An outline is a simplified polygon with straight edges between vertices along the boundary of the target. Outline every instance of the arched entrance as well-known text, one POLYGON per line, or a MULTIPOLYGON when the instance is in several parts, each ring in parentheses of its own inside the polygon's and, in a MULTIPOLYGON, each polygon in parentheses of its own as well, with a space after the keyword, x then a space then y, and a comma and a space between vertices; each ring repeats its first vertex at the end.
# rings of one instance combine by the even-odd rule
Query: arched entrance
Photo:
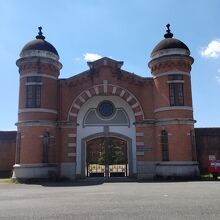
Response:
MULTIPOLYGON (((78 178, 82 178, 93 175, 103 175, 103 174, 98 174, 98 172, 95 174, 87 168, 93 168, 87 166, 87 161, 91 164, 94 161, 88 161, 87 153, 90 151, 94 153, 94 147, 90 150, 86 147, 90 144, 95 144, 98 140, 102 142, 102 149, 105 149, 105 155, 109 151, 109 147, 103 147, 108 143, 114 142, 118 143, 118 142, 122 141, 124 145, 127 152, 126 157, 127 155, 127 167, 124 168, 128 171, 123 174, 118 171, 114 173, 113 171, 109 172, 114 167, 111 165, 117 165, 118 163, 107 164, 109 163, 107 159, 105 161, 104 166, 104 176, 114 176, 121 175, 132 176, 136 174, 136 144, 135 121, 135 117, 134 113, 132 109, 121 97, 115 96, 96 96, 87 100, 81 107, 78 113, 77 118, 77 122, 76 155, 76 173, 78 178)), ((101 165, 96 160, 95 164, 101 165)), ((112 147, 113 151, 114 150, 118 148, 112 147)), ((116 168, 117 167, 119 170, 119 166, 114 166, 116 168)), ((93 160, 90 156, 89 160, 93 160)))
POLYGON ((94 139, 93 139, 86 142, 86 176, 89 177, 124 177, 128 176, 128 152, 127 141, 120 138, 114 137, 99 137, 94 139))

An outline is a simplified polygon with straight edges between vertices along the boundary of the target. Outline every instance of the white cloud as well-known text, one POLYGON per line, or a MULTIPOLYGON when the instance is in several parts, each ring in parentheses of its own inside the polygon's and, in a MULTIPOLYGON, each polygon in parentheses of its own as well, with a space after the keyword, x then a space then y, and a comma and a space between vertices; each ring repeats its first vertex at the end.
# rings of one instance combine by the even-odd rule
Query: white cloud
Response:
POLYGON ((219 74, 215 77, 218 83, 220 83, 220 67, 217 71, 219 74))
POLYGON ((79 57, 75 57, 77 58, 74 58, 75 63, 76 62, 79 62, 83 59, 79 57))
POLYGON ((216 58, 220 57, 220 39, 218 39, 211 41, 208 45, 208 46, 202 49, 201 52, 201 56, 209 58, 216 58))
POLYGON ((84 54, 83 56, 86 61, 94 61, 99 59, 103 57, 102 56, 98 54, 88 53, 84 54))
POLYGON ((220 82, 220 76, 216 76, 216 79, 219 84, 220 82))

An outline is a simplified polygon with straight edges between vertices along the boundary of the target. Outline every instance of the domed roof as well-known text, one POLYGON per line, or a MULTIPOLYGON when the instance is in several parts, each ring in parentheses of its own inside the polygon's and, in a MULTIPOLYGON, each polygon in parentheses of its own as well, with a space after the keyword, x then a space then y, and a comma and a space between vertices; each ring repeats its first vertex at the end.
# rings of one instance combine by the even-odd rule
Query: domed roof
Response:
POLYGON ((57 51, 53 45, 46 41, 41 30, 42 30, 42 27, 39 27, 39 32, 37 36, 36 35, 36 39, 31 41, 24 46, 21 52, 21 54, 26 51, 29 50, 39 50, 48 51, 53 53, 58 56, 59 56, 57 51))
POLYGON ((169 30, 170 25, 168 25, 170 24, 166 25, 168 29, 167 28, 167 32, 164 36, 166 38, 162 40, 156 45, 151 54, 152 55, 161 50, 168 49, 173 49, 175 48, 180 49, 184 49, 190 51, 188 47, 183 42, 177 39, 173 38, 172 39, 173 35, 170 31, 170 28, 169 30))

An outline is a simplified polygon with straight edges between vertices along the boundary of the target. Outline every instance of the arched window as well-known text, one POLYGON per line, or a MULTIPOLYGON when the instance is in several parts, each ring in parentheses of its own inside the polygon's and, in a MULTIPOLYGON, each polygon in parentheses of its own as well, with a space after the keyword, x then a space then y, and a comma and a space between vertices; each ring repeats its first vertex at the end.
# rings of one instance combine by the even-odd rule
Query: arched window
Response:
POLYGON ((168 139, 168 135, 167 131, 163 130, 161 132, 161 145, 162 157, 162 161, 169 161, 169 154, 168 139))
POLYGON ((43 138, 43 158, 42 162, 44 163, 48 163, 49 155, 49 144, 50 136, 49 132, 45 132, 43 138))

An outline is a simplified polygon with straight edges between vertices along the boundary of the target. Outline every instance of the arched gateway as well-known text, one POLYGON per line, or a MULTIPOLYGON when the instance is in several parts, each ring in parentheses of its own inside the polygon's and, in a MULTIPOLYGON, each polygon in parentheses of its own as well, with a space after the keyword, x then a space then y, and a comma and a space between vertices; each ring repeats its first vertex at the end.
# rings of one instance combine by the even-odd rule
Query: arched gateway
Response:
POLYGON ((95 134, 95 138, 89 139, 93 137, 89 137, 84 140, 83 147, 82 151, 86 151, 81 155, 86 155, 82 159, 82 164, 87 166, 86 167, 82 166, 82 173, 86 170, 85 176, 90 177, 124 177, 132 175, 132 151, 131 140, 127 137, 117 137, 120 135, 110 133, 104 134, 106 133, 95 134))
POLYGON ((78 152, 76 160, 77 165, 76 169, 76 173, 81 176, 103 176, 107 177, 118 176, 131 176, 136 173, 136 132, 134 123, 135 121, 135 116, 133 111, 129 104, 119 96, 115 96, 106 94, 98 96, 91 97, 81 106, 77 116, 77 152, 78 152))
POLYGON ((140 178, 169 177, 173 176, 184 177, 190 177, 198 175, 198 165, 196 161, 194 134, 194 124, 191 91, 191 66, 193 62, 189 48, 179 40, 174 38, 168 26, 165 38, 158 43, 151 53, 151 59, 148 64, 151 71, 152 77, 142 77, 122 69, 123 62, 104 57, 93 62, 88 62, 89 69, 77 75, 64 79, 59 78, 60 70, 63 66, 59 61, 59 56, 54 46, 45 40, 41 27, 35 39, 24 46, 16 63, 19 68, 20 80, 19 104, 17 128, 16 161, 14 167, 14 177, 23 179, 34 178, 47 178, 51 176, 67 177, 73 179, 94 176, 112 177, 117 176, 136 176, 140 178))

